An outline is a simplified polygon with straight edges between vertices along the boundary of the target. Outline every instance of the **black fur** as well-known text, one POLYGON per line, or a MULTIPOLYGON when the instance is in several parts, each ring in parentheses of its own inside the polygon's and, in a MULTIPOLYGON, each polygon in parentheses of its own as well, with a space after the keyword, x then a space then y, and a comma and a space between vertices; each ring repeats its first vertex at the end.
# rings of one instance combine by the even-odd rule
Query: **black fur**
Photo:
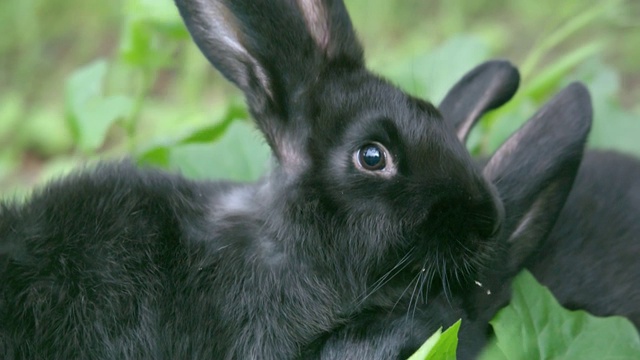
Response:
POLYGON ((540 248, 528 259, 527 266, 542 283, 548 286, 561 303, 572 309, 584 309, 598 316, 620 315, 629 318, 640 330, 640 222, 640 162, 632 157, 611 152, 594 152, 586 154, 574 186, 553 230, 540 248))
MULTIPOLYGON (((637 220, 640 209, 640 163, 637 159, 612 152, 590 151, 585 154, 572 190, 549 235, 539 241, 527 260, 515 268, 527 267, 543 285, 548 286, 561 304, 570 309, 587 311, 598 316, 624 315, 640 329, 640 290, 637 285, 640 277, 640 265, 637 260, 640 255, 640 224, 637 220)), ((466 297, 456 296, 452 299, 443 299, 441 295, 409 312, 401 306, 399 311, 384 309, 371 313, 365 313, 339 330, 320 339, 311 352, 319 352, 322 359, 406 359, 439 327, 446 327, 461 319, 458 352, 458 359, 473 359, 478 355, 491 332, 488 322, 501 307, 507 304, 510 296, 509 284, 514 271, 506 271, 500 266, 493 266, 486 277, 482 287, 469 297, 474 304, 470 308, 465 305, 466 297), (488 288, 493 292, 490 296, 485 293, 488 288)))
MULTIPOLYGON (((143 358, 164 359, 255 358, 278 359, 293 357, 321 335, 334 330, 365 309, 391 306, 407 283, 424 268, 436 287, 464 288, 494 252, 491 236, 501 224, 501 205, 448 122, 444 121, 435 106, 407 95, 363 67, 362 54, 342 2, 177 0, 177 5, 197 43, 212 63, 245 92, 251 112, 278 160, 272 172, 255 185, 201 183, 126 164, 103 165, 52 183, 35 193, 23 204, 4 204, 0 213, 0 357, 5 358, 143 358), (354 153, 373 141, 388 147, 385 171, 367 171, 357 166, 354 153)), ((432 290, 423 283, 425 295, 432 290)))
MULTIPOLYGON (((591 107, 588 93, 582 85, 574 84, 565 89, 547 104, 506 142, 483 167, 483 175, 495 185, 505 213, 501 230, 493 238, 496 251, 491 261, 476 275, 478 284, 470 284, 462 291, 448 295, 445 289, 418 303, 413 293, 398 299, 399 312, 392 308, 379 308, 374 312, 364 312, 354 320, 334 333, 318 339, 309 352, 319 352, 321 359, 341 359, 344 352, 353 358, 382 359, 402 359, 417 349, 421 343, 440 327, 452 325, 457 319, 462 319, 458 357, 463 359, 474 358, 482 348, 490 332, 489 321, 500 307, 506 305, 510 297, 510 281, 536 251, 547 246, 546 238, 554 225, 570 191, 580 164, 585 140, 590 128, 591 118, 591 107)), ((472 102, 460 106, 471 109, 478 106, 486 110, 487 98, 485 92, 495 87, 489 82, 487 90, 466 76, 453 89, 481 92, 475 98, 466 92, 461 101, 472 102)), ((459 122, 458 135, 462 140, 470 128, 465 122, 459 122)), ((472 71, 494 73, 490 66, 485 64, 472 71)), ((507 86, 513 82, 508 75, 499 82, 507 86)))
MULTIPOLYGON (((272 149, 277 163, 271 173, 255 184, 197 182, 124 163, 101 165, 49 184, 23 203, 5 203, 0 208, 0 356, 5 359, 59 358, 74 359, 290 358, 323 356, 362 335, 364 344, 373 341, 372 358, 391 349, 404 356, 427 337, 414 336, 461 317, 472 319, 462 330, 471 350, 479 346, 488 315, 507 291, 500 291, 501 279, 512 275, 549 232, 573 182, 591 120, 589 96, 581 85, 572 85, 533 118, 482 169, 474 163, 460 140, 482 113, 509 100, 517 85, 517 72, 507 62, 492 62, 467 75, 449 94, 441 112, 429 103, 407 95, 364 68, 362 53, 342 1, 242 0, 175 0, 196 43, 211 62, 245 93, 250 111, 272 149), (387 166, 381 171, 366 171, 357 160, 360 147, 376 142, 387 148, 387 166), (496 292, 489 301, 473 282, 482 280, 496 292)), ((346 354, 360 357, 356 346, 346 354)))

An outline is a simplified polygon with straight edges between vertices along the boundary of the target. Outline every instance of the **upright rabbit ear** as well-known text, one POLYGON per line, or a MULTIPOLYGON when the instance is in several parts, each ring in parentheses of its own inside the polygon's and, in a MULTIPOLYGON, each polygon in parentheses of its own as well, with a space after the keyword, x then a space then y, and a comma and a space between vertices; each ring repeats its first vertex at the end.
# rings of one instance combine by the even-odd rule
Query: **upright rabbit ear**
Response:
POLYGON ((499 107, 513 97, 519 85, 519 72, 510 62, 502 60, 492 60, 484 63, 471 70, 460 80, 453 87, 446 95, 439 108, 445 120, 453 124, 459 138, 462 142, 466 142, 469 132, 480 117, 487 111, 499 107))
POLYGON ((252 114, 280 161, 287 161, 286 156, 293 152, 291 141, 282 139, 291 129, 300 128, 288 109, 307 85, 316 80, 319 71, 330 61, 345 66, 363 66, 362 50, 353 31, 350 19, 342 1, 336 0, 174 0, 193 39, 212 64, 244 92, 252 114))
POLYGON ((541 109, 499 148, 483 170, 484 176, 495 185, 504 205, 506 215, 503 231, 510 249, 511 267, 515 270, 550 231, 569 194, 582 158, 585 142, 591 127, 592 115, 590 96, 587 89, 582 84, 574 83, 563 90, 541 109))

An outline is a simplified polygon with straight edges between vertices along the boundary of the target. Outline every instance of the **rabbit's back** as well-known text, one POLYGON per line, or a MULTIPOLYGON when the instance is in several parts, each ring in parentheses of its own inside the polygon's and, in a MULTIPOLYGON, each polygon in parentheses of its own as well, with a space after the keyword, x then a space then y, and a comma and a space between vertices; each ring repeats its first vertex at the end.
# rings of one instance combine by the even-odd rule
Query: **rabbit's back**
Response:
POLYGON ((552 231, 537 253, 533 254, 531 268, 536 277, 551 290, 561 303, 569 308, 587 310, 596 315, 621 315, 629 317, 640 329, 640 161, 631 157, 611 152, 592 151, 586 153, 570 195, 552 231))
POLYGON ((36 193, 26 203, 0 205, 0 353, 5 358, 47 358, 53 354, 62 358, 97 358, 113 356, 117 358, 160 358, 157 353, 162 337, 159 330, 167 320, 166 308, 177 280, 171 278, 184 261, 198 221, 205 217, 208 208, 207 199, 217 189, 191 182, 180 177, 149 170, 140 170, 130 163, 100 165, 95 171, 85 171, 49 185, 36 193))

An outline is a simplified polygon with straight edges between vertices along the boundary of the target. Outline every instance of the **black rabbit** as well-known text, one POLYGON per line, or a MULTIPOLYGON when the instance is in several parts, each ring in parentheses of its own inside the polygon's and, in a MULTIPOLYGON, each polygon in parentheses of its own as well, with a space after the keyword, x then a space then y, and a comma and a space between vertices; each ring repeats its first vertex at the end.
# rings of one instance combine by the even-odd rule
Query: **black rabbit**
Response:
MULTIPOLYGON (((508 302, 510 295, 510 282, 536 250, 546 246, 546 236, 552 228, 569 193, 582 157, 583 148, 591 123, 591 106, 588 92, 580 84, 573 84, 565 89, 546 105, 505 143, 488 161, 480 161, 479 166, 487 180, 495 185, 505 213, 502 228, 494 237, 496 251, 493 258, 477 274, 477 283, 455 293, 448 293, 445 285, 425 299, 417 298, 411 291, 396 297, 394 306, 368 309, 340 328, 319 338, 309 349, 307 355, 318 354, 321 359, 361 358, 365 359, 404 359, 413 353, 429 335, 442 326, 447 326, 462 318, 457 356, 462 359, 474 358, 485 344, 490 330, 489 321, 497 311, 508 302)), ((485 111, 500 105, 510 98, 518 84, 518 72, 507 63, 492 61, 484 64, 473 70, 454 86, 439 107, 445 119, 453 124, 461 142, 466 139, 471 128, 485 111)))
MULTIPOLYGON (((471 124, 478 115, 472 112, 500 105, 516 91, 512 83, 488 101, 476 101, 471 106, 450 96, 449 109, 440 111, 428 103, 407 95, 365 69, 362 53, 342 1, 175 0, 196 43, 211 62, 244 92, 251 112, 278 162, 270 174, 256 184, 196 182, 155 170, 139 169, 128 163, 105 164, 52 183, 34 193, 25 203, 0 204, 0 354, 4 359, 61 358, 175 359, 244 358, 280 359, 296 357, 321 339, 369 311, 393 307, 393 301, 416 298, 402 295, 408 284, 419 284, 416 293, 433 298, 464 298, 510 248, 500 243, 506 233, 529 236, 554 219, 565 198, 578 165, 590 121, 588 97, 582 86, 573 85, 524 130, 497 153, 483 170, 475 165, 459 139, 467 135, 453 124, 471 124), (546 156, 532 157, 529 151, 541 143, 546 156), (525 211, 533 205, 541 206, 551 203, 550 211, 525 211), (558 133, 541 139, 541 129, 558 133)), ((464 304, 465 313, 473 313, 473 304, 464 304)))
MULTIPOLYGON (((460 358, 474 357, 485 341, 479 334, 490 332, 486 324, 510 295, 509 284, 515 274, 523 268, 529 269, 542 284, 548 286, 560 303, 567 308, 585 310, 597 316, 621 315, 628 318, 640 330, 640 261, 640 195, 640 161, 630 156, 609 151, 585 151, 574 181, 569 180, 575 170, 574 166, 556 169, 564 177, 566 202, 554 189, 555 195, 545 190, 541 198, 532 202, 510 205, 513 190, 505 190, 505 185, 495 184, 506 209, 506 224, 511 220, 517 227, 500 235, 500 243, 506 245, 506 258, 488 267, 485 273, 485 289, 477 289, 471 300, 464 300, 473 304, 471 311, 463 312, 470 324, 461 330, 460 358), (482 293, 487 288, 499 289, 500 296, 486 296, 482 293), (531 218, 546 216, 544 220, 529 229, 531 218), (528 212, 524 218, 517 220, 524 211, 528 212)), ((557 136, 572 137, 566 124, 581 116, 590 117, 591 105, 586 97, 573 105, 582 109, 571 108, 566 90, 537 114, 553 118, 550 112, 557 111, 555 123, 539 128, 537 144, 522 145, 521 133, 527 130, 526 126, 513 136, 497 153, 516 145, 523 151, 523 158, 543 158, 556 156, 548 149, 558 146, 555 142, 562 142, 557 136)), ((491 96, 501 88, 496 85, 485 88, 489 80, 480 80, 480 76, 492 76, 494 85, 509 82, 508 77, 492 75, 483 64, 457 84, 439 107, 445 118, 453 120, 462 141, 479 117, 463 121, 464 115, 479 112, 466 110, 459 104, 466 103, 473 107, 474 101, 482 103, 493 98, 502 98, 501 94, 491 96), (457 91, 467 97, 455 105, 451 100, 457 91)), ((521 164, 511 163, 513 173, 520 173, 522 189, 536 182, 536 167, 547 165, 537 160, 538 166, 523 160, 521 164)), ((550 178, 532 186, 540 186, 554 181, 550 178)), ((566 156, 578 158, 577 153, 566 152, 566 156)), ((428 308, 423 310, 422 317, 430 316, 428 308)), ((492 160, 483 169, 486 176, 492 160)), ((499 177, 492 181, 505 182, 499 177)))
MULTIPOLYGON (((588 95, 574 84, 555 98, 498 150, 490 162, 480 160, 484 175, 494 183, 505 206, 505 221, 502 232, 497 235, 498 246, 503 250, 479 276, 482 280, 474 290, 449 296, 443 291, 419 305, 409 296, 408 305, 367 310, 339 329, 320 338, 309 349, 309 355, 318 354, 321 359, 361 358, 366 359, 405 359, 415 351, 427 337, 440 327, 450 325, 462 318, 459 338, 458 359, 476 358, 491 332, 488 322, 510 298, 510 283, 514 275, 523 268, 530 269, 540 282, 549 287, 565 308, 586 310, 598 316, 622 315, 628 318, 640 329, 640 228, 640 160, 613 152, 587 151, 576 173, 582 150, 575 141, 585 138, 585 127, 590 122, 591 107, 588 95), (492 169, 499 163, 502 170, 492 169)), ((490 62, 475 68, 453 88, 439 107, 444 118, 453 123, 461 140, 465 140, 469 131, 485 110, 500 104, 509 99, 513 84, 517 84, 517 73, 509 70, 508 63, 490 62)))
POLYGON ((178 0, 178 7, 194 39, 212 63, 245 93, 251 113, 278 161, 272 172, 256 184, 196 182, 150 169, 138 169, 127 162, 103 165, 74 174, 38 190, 24 203, 4 203, 0 209, 0 356, 4 359, 46 358, 61 359, 293 358, 321 335, 339 327, 355 315, 390 298, 386 289, 393 292, 425 269, 433 278, 458 279, 456 287, 466 288, 478 270, 495 252, 492 235, 501 228, 502 206, 448 123, 431 104, 407 95, 365 69, 362 52, 342 1, 262 1, 178 0), (380 280, 390 273, 395 276, 386 283, 380 280))

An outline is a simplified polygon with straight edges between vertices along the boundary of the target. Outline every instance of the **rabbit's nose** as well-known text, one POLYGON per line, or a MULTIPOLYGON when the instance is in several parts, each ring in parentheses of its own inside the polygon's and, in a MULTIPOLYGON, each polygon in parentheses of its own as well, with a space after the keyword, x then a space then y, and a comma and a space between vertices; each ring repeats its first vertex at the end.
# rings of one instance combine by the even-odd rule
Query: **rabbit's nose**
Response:
POLYGON ((437 227, 442 231, 456 236, 460 238, 466 235, 472 234, 483 239, 490 238, 498 234, 502 227, 504 219, 504 208, 500 200, 492 189, 488 188, 474 195, 467 194, 443 198, 431 207, 429 222, 437 227))

